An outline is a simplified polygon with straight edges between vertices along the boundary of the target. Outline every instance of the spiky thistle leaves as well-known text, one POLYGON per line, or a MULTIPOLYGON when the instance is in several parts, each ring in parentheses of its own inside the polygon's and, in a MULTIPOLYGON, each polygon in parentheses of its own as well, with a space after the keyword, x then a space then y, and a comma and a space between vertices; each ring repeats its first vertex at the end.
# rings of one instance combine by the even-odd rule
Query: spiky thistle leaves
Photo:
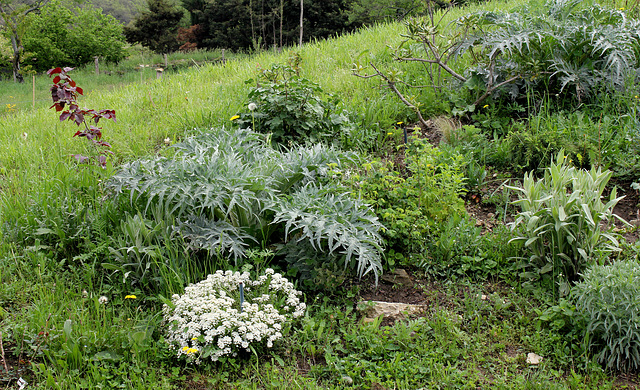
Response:
POLYGON ((175 146, 175 156, 137 161, 124 165, 108 184, 113 193, 125 196, 144 213, 160 207, 175 223, 174 228, 191 247, 231 256, 237 261, 245 256, 247 250, 258 245, 264 247, 277 243, 276 231, 285 231, 285 239, 305 240, 310 242, 315 251, 344 254, 345 265, 358 264, 354 268, 359 276, 372 272, 377 276, 381 270, 381 239, 378 233, 380 225, 368 207, 334 191, 326 178, 331 169, 357 161, 357 155, 320 145, 294 148, 284 151, 276 151, 265 142, 262 136, 247 129, 213 129, 209 132, 194 136, 175 146))
POLYGON ((472 74, 483 74, 492 76, 485 81, 489 87, 516 75, 520 76, 519 84, 537 85, 542 80, 546 80, 545 88, 549 85, 556 90, 551 93, 572 92, 580 100, 590 96, 595 89, 603 87, 611 91, 623 89, 636 74, 640 65, 638 55, 640 48, 639 21, 627 18, 623 11, 604 7, 596 4, 588 5, 580 0, 550 0, 543 7, 532 3, 506 13, 500 13, 483 11, 458 19, 458 27, 466 33, 459 33, 459 39, 452 47, 451 52, 454 58, 473 50, 476 69, 467 69, 472 74))

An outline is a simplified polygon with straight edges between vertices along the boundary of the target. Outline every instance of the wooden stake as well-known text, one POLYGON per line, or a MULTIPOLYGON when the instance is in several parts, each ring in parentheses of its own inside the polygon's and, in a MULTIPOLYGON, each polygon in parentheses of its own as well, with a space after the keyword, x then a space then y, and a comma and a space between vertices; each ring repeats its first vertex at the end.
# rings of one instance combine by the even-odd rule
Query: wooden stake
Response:
POLYGON ((6 362, 5 356, 2 339, 2 332, 0 332, 0 351, 4 368, 7 373, 8 373, 8 370, 6 362))

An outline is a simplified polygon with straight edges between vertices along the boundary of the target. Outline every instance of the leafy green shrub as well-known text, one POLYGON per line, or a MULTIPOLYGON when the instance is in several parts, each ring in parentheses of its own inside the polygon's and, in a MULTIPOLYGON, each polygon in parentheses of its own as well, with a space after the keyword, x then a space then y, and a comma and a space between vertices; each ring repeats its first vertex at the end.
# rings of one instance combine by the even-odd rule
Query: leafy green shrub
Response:
MULTIPOLYGON (((245 128, 249 127, 260 133, 270 133, 274 142, 281 144, 286 144, 292 142, 309 142, 314 143, 322 141, 329 143, 338 143, 342 139, 349 139, 352 133, 356 131, 348 113, 337 108, 338 98, 331 96, 327 96, 319 85, 299 75, 299 68, 295 65, 275 65, 270 69, 264 70, 257 81, 257 85, 250 90, 248 97, 250 102, 248 106, 249 111, 240 113, 236 121, 239 126, 245 128)), ((253 83, 254 79, 246 82, 253 83)))
POLYGON ((572 290, 572 294, 576 301, 576 311, 585 316, 587 323, 586 334, 591 348, 597 351, 597 360, 608 368, 636 370, 640 368, 640 264, 635 260, 619 261, 609 265, 598 265, 586 270, 583 276, 583 281, 575 285, 572 290))
POLYGON ((602 194, 611 176, 611 172, 593 168, 589 171, 577 169, 569 165, 562 150, 540 180, 536 180, 531 173, 525 175, 522 187, 508 187, 519 192, 520 198, 515 202, 521 209, 511 227, 515 235, 511 242, 522 243, 524 255, 516 258, 520 261, 516 266, 525 271, 521 274, 526 280, 550 279, 554 287, 559 284, 561 297, 569 292, 567 281, 575 281, 588 265, 592 264, 598 259, 603 259, 611 252, 620 250, 618 241, 610 229, 604 232, 601 225, 614 216, 613 207, 622 198, 617 198, 615 187, 612 191, 609 200, 606 204, 601 201, 602 194))
POLYGON ((294 148, 283 153, 272 149, 259 134, 247 129, 212 129, 210 133, 202 133, 174 146, 177 151, 172 158, 160 157, 149 160, 141 160, 126 164, 110 180, 108 188, 115 193, 127 197, 140 211, 143 217, 152 212, 163 215, 167 225, 172 227, 192 249, 205 251, 214 256, 232 257, 238 266, 252 247, 265 248, 288 241, 309 242, 315 251, 328 255, 323 260, 340 262, 344 268, 356 269, 359 277, 371 271, 377 276, 381 271, 381 238, 378 232, 381 226, 364 203, 334 189, 325 178, 331 166, 339 168, 358 157, 352 153, 343 153, 321 145, 294 148))
POLYGON ((425 139, 414 139, 407 148, 405 157, 406 171, 402 171, 391 163, 376 161, 362 165, 362 170, 345 174, 344 183, 350 187, 355 195, 360 197, 368 204, 372 206, 385 227, 383 234, 390 249, 398 253, 416 253, 421 251, 432 227, 436 224, 445 221, 449 216, 464 213, 464 203, 460 196, 464 193, 464 179, 461 170, 464 164, 463 157, 455 153, 446 155, 439 149, 432 146, 425 139))

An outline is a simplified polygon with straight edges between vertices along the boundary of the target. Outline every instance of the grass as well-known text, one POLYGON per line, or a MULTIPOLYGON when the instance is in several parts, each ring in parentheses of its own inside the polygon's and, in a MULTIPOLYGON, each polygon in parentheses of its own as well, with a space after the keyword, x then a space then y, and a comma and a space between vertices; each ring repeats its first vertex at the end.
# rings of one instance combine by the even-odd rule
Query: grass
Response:
MULTIPOLYGON (((171 389, 194 388, 239 389, 445 388, 450 389, 496 388, 501 389, 585 389, 620 388, 614 374, 593 363, 578 338, 555 323, 541 319, 544 310, 556 304, 544 292, 523 290, 514 271, 505 267, 498 278, 481 281, 464 277, 430 280, 414 265, 417 287, 430 304, 425 314, 392 323, 364 323, 356 304, 370 279, 331 290, 307 293, 308 312, 273 350, 262 349, 221 362, 193 366, 174 358, 162 336, 161 306, 174 291, 174 284, 162 294, 150 295, 141 286, 128 284, 106 267, 118 239, 119 220, 130 214, 105 196, 103 185, 121 163, 166 152, 165 138, 174 144, 198 128, 230 125, 229 118, 245 108, 250 86, 244 82, 255 77, 259 68, 285 63, 293 51, 303 56, 302 75, 339 98, 341 107, 359 116, 360 126, 380 132, 379 150, 386 149, 387 132, 399 132, 397 122, 415 122, 412 112, 375 81, 354 77, 350 72, 356 60, 388 69, 398 66, 391 60, 389 47, 401 42, 402 25, 386 23, 337 38, 288 49, 281 53, 265 52, 228 57, 226 65, 209 63, 221 53, 196 53, 196 64, 185 57, 170 58, 180 69, 167 72, 158 80, 152 67, 133 68, 140 64, 162 64, 163 58, 137 53, 125 63, 101 68, 112 73, 94 76, 92 66, 71 73, 86 94, 80 103, 88 108, 117 110, 117 123, 103 122, 105 139, 112 143, 113 156, 106 169, 76 165, 70 155, 85 151, 85 142, 71 137, 76 130, 72 124, 59 122, 49 105, 47 76, 36 76, 36 108, 31 107, 31 84, 0 83, 0 109, 5 109, 0 123, 0 339, 4 342, 5 362, 20 368, 31 388, 80 389, 84 388, 171 389), (540 365, 527 364, 526 355, 531 351, 545 357, 540 365), (14 242, 12 237, 28 237, 28 241, 14 242), (133 293, 137 299, 124 298, 133 293)), ((594 128, 601 128, 600 136, 621 133, 619 125, 573 115, 545 113, 525 126, 534 137, 557 129, 577 137, 595 137, 594 128)), ((445 23, 471 11, 512 8, 518 4, 497 1, 453 10, 445 18, 445 23)), ((210 264, 201 264, 180 280, 197 280, 210 264)), ((0 383, 10 387, 18 378, 0 368, 0 383)), ((425 91, 423 104, 442 110, 442 103, 425 91)), ((165 248, 180 257, 186 253, 176 240, 165 248)), ((495 229, 495 242, 508 242, 507 229, 495 229)), ((531 151, 553 155, 537 141, 531 141, 531 151)), ((618 149, 611 147, 600 155, 613 161, 618 149)), ((419 66, 409 65, 403 68, 407 74, 417 74, 419 66)), ((499 154, 494 159, 510 160, 509 151, 499 154)), ((188 258, 195 262, 203 257, 197 253, 188 258)), ((454 243, 457 233, 449 232, 454 243)))

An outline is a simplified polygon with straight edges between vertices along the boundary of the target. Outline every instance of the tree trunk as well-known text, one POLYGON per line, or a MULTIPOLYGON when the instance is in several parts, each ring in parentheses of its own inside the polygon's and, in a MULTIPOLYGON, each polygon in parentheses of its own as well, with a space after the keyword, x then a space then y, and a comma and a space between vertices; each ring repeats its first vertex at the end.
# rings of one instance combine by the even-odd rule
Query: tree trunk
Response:
POLYGON ((299 46, 302 46, 303 40, 303 21, 304 9, 304 5, 303 7, 304 0, 301 0, 300 3, 301 10, 300 11, 300 31, 299 42, 299 46))
POLYGON ((249 12, 251 23, 252 44, 254 50, 258 50, 260 49, 256 47, 257 40, 256 42, 255 28, 254 23, 253 1, 251 0, 249 2, 249 12))
POLYGON ((19 41, 19 37, 17 36, 17 32, 13 31, 11 33, 11 42, 13 50, 12 68, 13 74, 13 81, 16 82, 23 83, 24 81, 23 77, 20 73, 20 61, 21 45, 19 41))
POLYGON ((281 0, 280 3, 280 32, 279 41, 280 51, 282 51, 283 45, 283 16, 284 0, 281 0))

